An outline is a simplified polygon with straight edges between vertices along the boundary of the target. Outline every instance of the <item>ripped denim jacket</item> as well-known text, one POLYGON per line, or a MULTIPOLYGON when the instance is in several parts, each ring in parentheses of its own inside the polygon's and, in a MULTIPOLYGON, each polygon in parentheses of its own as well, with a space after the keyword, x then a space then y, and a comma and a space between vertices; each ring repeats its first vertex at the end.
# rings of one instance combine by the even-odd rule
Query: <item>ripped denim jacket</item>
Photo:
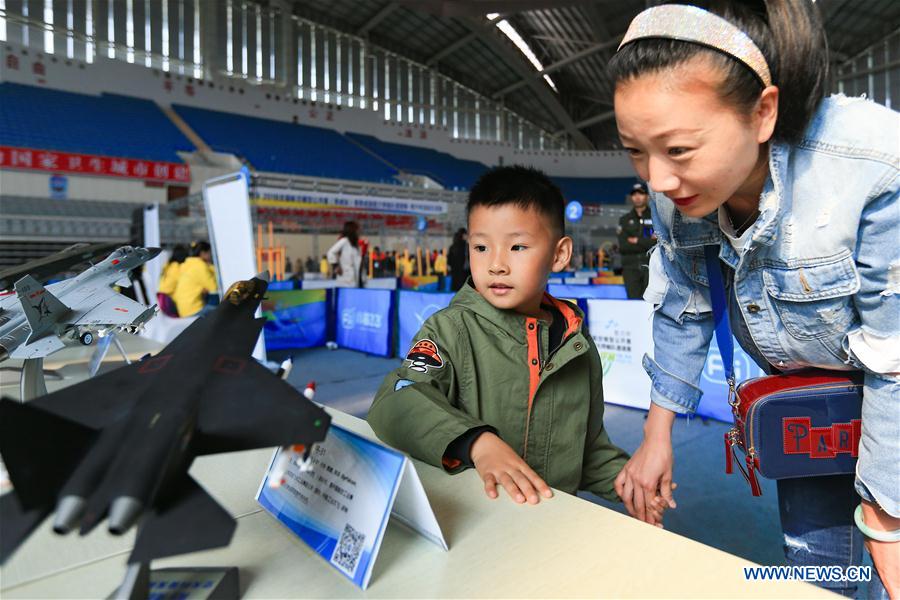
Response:
POLYGON ((659 242, 651 257, 651 281, 644 298, 656 306, 653 321, 654 357, 644 356, 644 367, 652 380, 651 401, 679 413, 694 413, 702 393, 698 384, 713 331, 703 245, 720 244, 720 258, 733 269, 729 293, 729 313, 734 333, 744 349, 764 367, 766 363, 781 371, 813 366, 830 369, 862 369, 865 373, 862 434, 857 472, 857 489, 862 497, 879 503, 890 515, 900 516, 900 254, 900 119, 897 112, 864 100, 836 96, 823 101, 800 144, 770 144, 769 173, 760 201, 760 214, 747 243, 738 253, 719 230, 716 212, 700 220, 682 216, 665 196, 653 193, 653 219, 659 242))

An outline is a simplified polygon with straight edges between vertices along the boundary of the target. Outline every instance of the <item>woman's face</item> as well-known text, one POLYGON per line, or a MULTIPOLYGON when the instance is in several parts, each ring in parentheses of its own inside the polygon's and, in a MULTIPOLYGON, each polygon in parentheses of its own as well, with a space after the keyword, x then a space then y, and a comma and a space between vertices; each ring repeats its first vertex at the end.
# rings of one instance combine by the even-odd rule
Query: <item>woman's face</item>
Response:
POLYGON ((767 173, 767 154, 762 146, 771 136, 777 115, 777 87, 766 88, 753 112, 746 116, 723 102, 717 92, 721 74, 704 57, 698 57, 686 63, 661 72, 647 74, 618 84, 614 96, 615 117, 623 146, 628 151, 638 176, 647 181, 652 189, 667 196, 684 215, 694 217, 706 216, 730 199, 758 201, 767 173))

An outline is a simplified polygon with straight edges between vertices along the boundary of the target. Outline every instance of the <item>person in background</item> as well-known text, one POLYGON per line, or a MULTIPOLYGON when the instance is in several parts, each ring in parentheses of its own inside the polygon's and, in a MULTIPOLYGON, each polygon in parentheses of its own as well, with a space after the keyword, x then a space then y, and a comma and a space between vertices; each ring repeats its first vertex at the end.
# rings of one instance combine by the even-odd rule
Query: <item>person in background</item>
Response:
POLYGON ((465 283, 469 276, 469 262, 467 238, 467 232, 465 228, 459 228, 454 235, 453 241, 448 252, 447 260, 451 279, 451 290, 455 292, 460 290, 465 283))
POLYGON ((384 254, 378 246, 374 246, 372 253, 372 259, 373 273, 375 277, 379 277, 383 276, 384 262, 384 254))
POLYGON ((642 183, 636 183, 629 194, 629 198, 634 208, 619 219, 618 238, 620 250, 622 257, 622 272, 628 299, 641 299, 647 287, 649 279, 649 251, 656 245, 656 237, 654 233, 650 209, 648 205, 649 197, 646 185, 642 183))
POLYGON ((346 221, 344 225, 339 239, 327 252, 327 261, 332 267, 337 285, 341 287, 359 287, 360 281, 361 256, 358 223, 354 221, 346 221))
POLYGON ((415 269, 415 264, 413 259, 411 255, 406 257, 401 255, 396 258, 399 262, 400 268, 400 276, 405 277, 410 277, 414 275, 415 269))
POLYGON ((316 266, 316 261, 312 256, 308 256, 305 263, 305 272, 310 273, 314 273, 317 271, 316 266))
POLYGON ((304 264, 303 260, 298 257, 294 263, 294 266, 291 272, 292 272, 291 279, 296 280, 302 279, 305 271, 304 264))
POLYGON ((178 245, 174 246, 169 260, 164 267, 158 286, 157 295, 157 301, 161 311, 164 314, 171 317, 178 317, 178 310, 172 297, 175 291, 180 274, 182 265, 188 256, 188 252, 184 245, 178 245))
POLYGON ((394 277, 396 272, 397 262, 397 255, 396 251, 391 251, 386 254, 384 268, 385 276, 390 277, 394 277))
POLYGON ((445 283, 447 272, 447 260, 444 251, 436 254, 433 264, 433 270, 438 278, 438 291, 445 291, 445 283))
POLYGON ((324 278, 328 278, 329 272, 329 264, 328 260, 327 255, 323 255, 319 263, 319 272, 324 278))
POLYGON ((177 282, 172 297, 176 305, 179 317, 186 317, 195 315, 203 309, 207 295, 217 290, 217 284, 215 270, 212 264, 211 245, 205 241, 199 241, 192 244, 192 256, 186 258, 182 264, 177 282))

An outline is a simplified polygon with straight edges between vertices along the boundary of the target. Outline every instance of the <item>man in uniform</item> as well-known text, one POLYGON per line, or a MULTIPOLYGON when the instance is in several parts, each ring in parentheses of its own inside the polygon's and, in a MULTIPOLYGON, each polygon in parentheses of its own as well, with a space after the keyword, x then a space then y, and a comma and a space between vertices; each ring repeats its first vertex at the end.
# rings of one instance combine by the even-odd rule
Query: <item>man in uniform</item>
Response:
POLYGON ((653 230, 650 209, 648 205, 649 196, 645 183, 636 183, 629 194, 629 198, 633 205, 633 209, 619 219, 618 238, 622 264, 622 271, 628 299, 641 299, 649 281, 649 252, 656 243, 656 237, 653 230))

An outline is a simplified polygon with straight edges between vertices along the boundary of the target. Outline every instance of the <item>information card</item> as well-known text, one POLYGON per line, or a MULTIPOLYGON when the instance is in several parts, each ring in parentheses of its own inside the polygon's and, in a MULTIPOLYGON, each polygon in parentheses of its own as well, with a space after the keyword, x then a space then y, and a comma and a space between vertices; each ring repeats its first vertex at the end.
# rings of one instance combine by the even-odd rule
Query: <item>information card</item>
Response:
MULTIPOLYGON (((311 458, 311 469, 303 471, 294 463, 287 469, 276 488, 270 485, 268 470, 257 495, 259 503, 341 573, 364 590, 367 586, 389 518, 393 516, 412 529, 446 550, 447 545, 413 465, 404 454, 332 424, 325 441, 315 446, 311 458)), ((275 464, 283 450, 279 449, 273 456, 270 467, 275 464)))

